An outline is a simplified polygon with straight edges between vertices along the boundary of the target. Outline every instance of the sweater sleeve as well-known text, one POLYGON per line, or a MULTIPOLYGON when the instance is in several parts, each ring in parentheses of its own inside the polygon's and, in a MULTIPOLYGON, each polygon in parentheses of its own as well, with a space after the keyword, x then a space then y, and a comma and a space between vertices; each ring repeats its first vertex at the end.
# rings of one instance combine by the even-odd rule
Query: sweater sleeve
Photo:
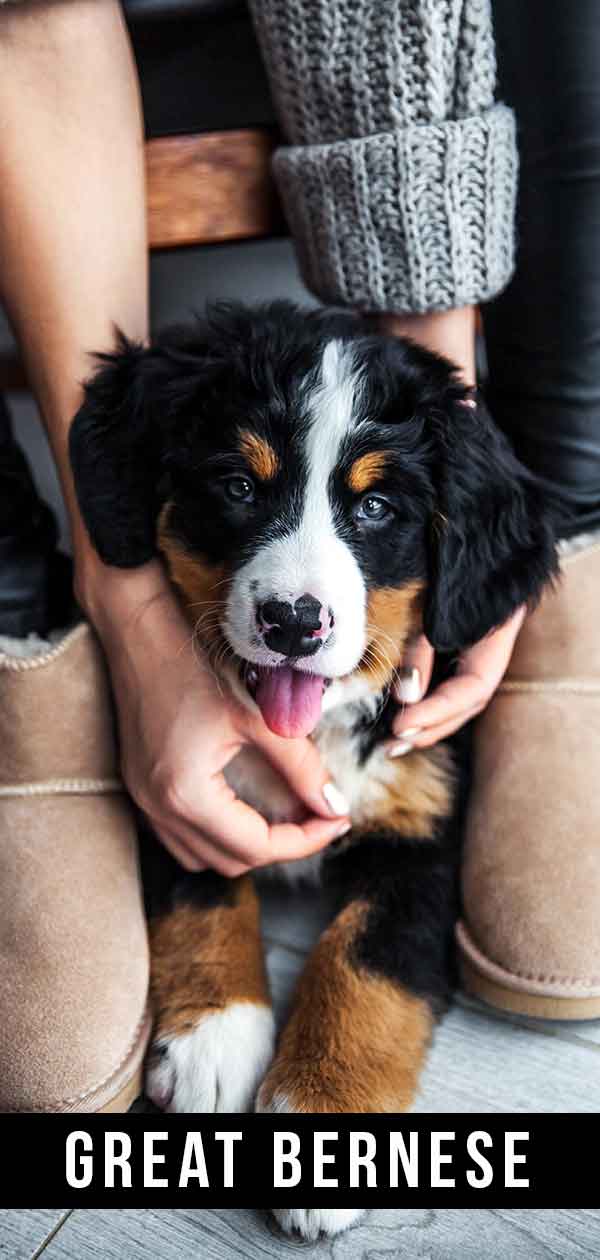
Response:
POLYGON ((490 0, 250 0, 252 10, 286 142, 274 156, 274 171, 307 286, 323 301, 370 311, 421 312, 478 303, 495 295, 507 283, 513 268, 514 218, 517 166, 514 117, 510 109, 494 100, 496 66, 490 0))

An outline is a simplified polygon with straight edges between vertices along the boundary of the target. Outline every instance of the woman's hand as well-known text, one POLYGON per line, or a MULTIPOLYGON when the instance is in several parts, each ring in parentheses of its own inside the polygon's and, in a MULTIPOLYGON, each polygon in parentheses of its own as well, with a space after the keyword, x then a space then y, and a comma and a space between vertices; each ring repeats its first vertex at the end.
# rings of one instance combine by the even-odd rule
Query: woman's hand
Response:
POLYGON ((313 854, 350 828, 344 800, 327 778, 315 746, 309 739, 285 740, 269 732, 260 715, 248 712, 222 692, 206 660, 201 655, 160 563, 154 562, 140 569, 126 572, 98 565, 95 577, 79 585, 79 595, 102 640, 109 662, 119 719, 122 771, 127 787, 172 855, 189 871, 210 867, 230 878, 271 862, 295 860, 313 854), (300 823, 269 825, 261 815, 237 798, 226 782, 222 771, 243 745, 250 743, 259 748, 290 786, 310 816, 300 823))
POLYGON ((395 740, 389 746, 389 756, 402 756, 413 748, 426 748, 446 738, 485 708, 499 685, 510 661, 515 641, 524 619, 525 609, 521 608, 504 624, 462 655, 454 675, 435 689, 425 700, 421 698, 427 691, 433 667, 434 651, 424 634, 410 647, 404 658, 402 672, 395 685, 394 693, 401 706, 393 724, 395 740))
MULTIPOLYGON (((424 635, 411 645, 403 660, 403 669, 395 687, 395 695, 401 706, 393 725, 395 739, 389 747, 389 756, 402 756, 413 747, 426 748, 447 737, 484 709, 496 690, 508 666, 516 639, 525 615, 525 609, 520 609, 503 625, 461 656, 454 676, 439 686, 425 699, 433 668, 434 651, 424 635)), ((441 312, 407 315, 383 315, 378 320, 379 329, 388 335, 406 336, 429 349, 444 355, 456 363, 466 384, 475 384, 475 309, 470 307, 441 312)))

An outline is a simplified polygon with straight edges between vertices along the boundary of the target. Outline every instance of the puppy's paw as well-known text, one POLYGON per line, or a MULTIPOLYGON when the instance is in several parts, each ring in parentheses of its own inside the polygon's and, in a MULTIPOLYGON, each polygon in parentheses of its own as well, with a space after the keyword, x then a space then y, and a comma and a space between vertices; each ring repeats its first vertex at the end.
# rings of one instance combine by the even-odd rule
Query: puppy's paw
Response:
POLYGON ((345 1075, 339 1071, 340 1064, 323 1060, 315 1064, 300 1060, 283 1066, 279 1055, 273 1062, 258 1091, 255 1108, 257 1112, 302 1114, 306 1113, 333 1114, 360 1111, 374 1111, 380 1109, 372 1105, 364 1090, 359 1089, 351 1071, 345 1075))
POLYGON ((244 1112, 252 1108, 258 1087, 265 1074, 273 1055, 275 1032, 273 1014, 269 1007, 250 1002, 235 1002, 223 1009, 205 1014, 193 1029, 180 1035, 158 1036, 150 1052, 146 1070, 146 1091, 151 1100, 160 1108, 169 1112, 244 1112))
POLYGON ((316 1240, 320 1234, 332 1236, 346 1229, 364 1215, 365 1209, 274 1209, 273 1213, 281 1228, 287 1233, 298 1232, 305 1240, 316 1240))

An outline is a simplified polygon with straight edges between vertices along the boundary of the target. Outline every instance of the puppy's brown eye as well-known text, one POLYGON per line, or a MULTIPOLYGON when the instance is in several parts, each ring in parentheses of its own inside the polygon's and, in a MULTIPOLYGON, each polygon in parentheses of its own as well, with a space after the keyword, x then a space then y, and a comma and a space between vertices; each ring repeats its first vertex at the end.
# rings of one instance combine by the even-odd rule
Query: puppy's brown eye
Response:
POLYGON ((356 514, 358 519, 367 522, 377 523, 383 520, 391 514, 391 507, 387 500, 379 496, 371 495, 367 495, 361 500, 356 514))
POLYGON ((224 489, 227 496, 233 503, 240 504, 253 502, 254 496, 254 485, 250 479, 242 476, 234 476, 226 479, 224 483, 224 489))

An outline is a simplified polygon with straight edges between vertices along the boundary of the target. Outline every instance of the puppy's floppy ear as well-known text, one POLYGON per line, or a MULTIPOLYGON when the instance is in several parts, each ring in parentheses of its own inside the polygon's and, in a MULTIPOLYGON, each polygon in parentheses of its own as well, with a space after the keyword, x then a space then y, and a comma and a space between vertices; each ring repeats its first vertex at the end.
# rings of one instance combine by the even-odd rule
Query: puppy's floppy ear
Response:
POLYGON ((168 379, 169 365, 160 347, 146 348, 121 336, 115 353, 98 356, 99 368, 85 387, 85 399, 70 428, 70 456, 81 513, 94 546, 105 563, 125 567, 137 566, 149 560, 155 553, 156 520, 161 503, 161 460, 167 420, 161 403, 161 383, 168 379))
POLYGON ((429 419, 434 439, 434 474, 438 503, 431 530, 429 591, 424 614, 424 630, 436 650, 458 651, 478 641, 493 628, 503 623, 523 602, 535 603, 547 581, 558 571, 553 524, 553 508, 531 474, 519 463, 501 432, 497 429, 482 402, 472 407, 455 397, 456 390, 451 389, 446 407, 434 410, 429 419))

